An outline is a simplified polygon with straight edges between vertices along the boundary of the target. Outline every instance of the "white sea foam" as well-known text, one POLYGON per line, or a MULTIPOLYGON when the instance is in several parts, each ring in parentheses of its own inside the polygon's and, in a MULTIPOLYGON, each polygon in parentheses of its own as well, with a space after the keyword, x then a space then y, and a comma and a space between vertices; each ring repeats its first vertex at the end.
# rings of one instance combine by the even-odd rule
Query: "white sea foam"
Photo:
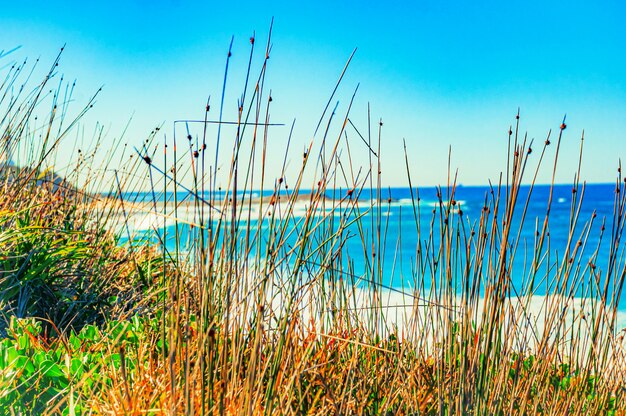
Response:
MULTIPOLYGON (((371 289, 355 288, 347 289, 347 309, 342 310, 339 304, 331 301, 321 304, 320 299, 329 298, 329 290, 323 297, 318 285, 313 284, 298 295, 298 300, 295 304, 301 322, 308 323, 322 332, 330 329, 326 320, 330 312, 349 320, 357 327, 366 329, 384 337, 394 332, 403 339, 410 340, 428 350, 443 340, 447 320, 458 322, 470 320, 473 328, 479 328, 483 319, 484 299, 480 299, 473 308, 464 309, 461 297, 449 299, 446 305, 416 296, 412 293, 379 288, 374 296, 371 289)), ((576 354, 571 359, 584 360, 592 347, 591 336, 595 331, 601 337, 612 337, 608 323, 612 317, 612 312, 588 298, 567 298, 559 296, 534 296, 530 297, 512 297, 505 300, 501 322, 502 333, 507 335, 503 342, 514 351, 537 352, 538 348, 555 347, 565 356, 576 354), (597 323, 599 330, 593 329, 597 323)), ((280 317, 286 313, 286 305, 290 304, 284 288, 284 283, 275 282, 273 288, 268 291, 266 301, 271 307, 271 316, 280 317)), ((610 343, 610 349, 615 354, 613 360, 623 361, 625 349, 622 335, 626 335, 626 312, 617 310, 614 331, 615 336, 610 343)))

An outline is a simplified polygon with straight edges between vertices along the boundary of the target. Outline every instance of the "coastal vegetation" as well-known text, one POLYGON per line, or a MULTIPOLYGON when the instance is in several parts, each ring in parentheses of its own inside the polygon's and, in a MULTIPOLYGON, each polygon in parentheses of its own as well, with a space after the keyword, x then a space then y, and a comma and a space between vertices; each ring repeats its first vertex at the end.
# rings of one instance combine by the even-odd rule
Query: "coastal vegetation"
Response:
MULTIPOLYGON (((613 218, 579 217, 586 184, 577 172, 572 187, 570 219, 566 246, 552 247, 550 235, 551 192, 545 203, 545 217, 526 218, 528 202, 540 170, 556 171, 567 121, 535 144, 521 132, 519 112, 503 144, 508 148, 502 176, 491 185, 482 210, 470 217, 456 199, 457 177, 448 165, 449 181, 440 188, 435 208, 422 206, 418 187, 412 180, 408 151, 405 160, 415 222, 401 225, 418 236, 411 274, 402 288, 388 285, 384 273, 389 195, 382 187, 383 124, 368 117, 364 127, 353 124, 351 103, 342 115, 332 109, 335 87, 305 150, 270 147, 272 98, 264 86, 270 47, 268 40, 259 69, 249 66, 231 137, 219 131, 212 137, 206 127, 213 114, 223 114, 206 103, 206 118, 195 135, 190 122, 180 122, 167 137, 158 127, 142 143, 114 144, 109 151, 98 131, 91 149, 74 149, 74 163, 60 172, 54 163, 93 101, 74 114, 69 108, 73 89, 57 78, 57 59, 41 83, 31 88, 28 63, 5 67, 0 86, 0 312, 0 411, 4 414, 425 414, 625 414, 623 332, 617 326, 617 314, 626 271, 622 239, 626 191, 621 172, 616 180, 613 218), (152 216, 148 233, 134 233, 132 220, 138 212, 152 216), (590 234, 600 227, 608 249, 587 248, 590 234), (526 271, 521 285, 512 282, 513 263, 523 256, 526 271), (537 235, 530 246, 520 240, 520 229, 530 223, 537 235), (369 156, 364 167, 350 156, 356 146, 366 146, 369 156), (283 152, 282 167, 266 163, 268 152, 283 152), (360 240, 362 252, 347 252, 346 240, 360 240), (357 270, 353 257, 364 257, 365 270, 357 270), (294 175, 286 169, 290 161, 300 166, 294 175), (432 210, 427 228, 419 219, 432 210), (305 169, 314 169, 314 181, 308 181, 305 169), (220 141, 227 142, 231 152, 220 151, 220 141), (548 289, 539 297, 539 285, 548 289)), ((259 48, 251 38, 250 57, 259 48)))

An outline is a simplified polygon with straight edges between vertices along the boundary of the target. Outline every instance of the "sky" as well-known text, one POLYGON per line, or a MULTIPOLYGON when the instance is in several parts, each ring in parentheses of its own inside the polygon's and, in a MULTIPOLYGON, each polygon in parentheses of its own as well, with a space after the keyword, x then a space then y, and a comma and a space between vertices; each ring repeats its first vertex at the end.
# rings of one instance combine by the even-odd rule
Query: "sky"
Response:
MULTIPOLYGON (((585 132, 582 179, 591 182, 614 182, 619 160, 626 156, 626 54, 626 5, 620 2, 543 1, 515 2, 484 1, 338 2, 225 2, 164 0, 160 1, 56 2, 27 0, 5 4, 0 19, 0 51, 21 47, 0 61, 2 72, 9 61, 40 58, 42 63, 51 63, 61 46, 66 45, 58 70, 68 79, 76 79, 75 107, 83 105, 100 86, 104 88, 82 125, 99 122, 106 126, 105 144, 120 139, 138 147, 155 126, 161 126, 164 135, 173 133, 173 120, 202 118, 208 96, 213 104, 210 118, 216 118, 229 42, 234 38, 224 108, 225 119, 235 119, 253 33, 258 41, 252 71, 258 72, 272 18, 273 26, 266 89, 272 91, 272 121, 287 126, 272 128, 270 166, 282 164, 291 122, 296 121, 288 161, 293 166, 300 164, 300 151, 313 137, 316 124, 351 53, 357 49, 330 107, 339 104, 333 134, 339 129, 355 88, 359 88, 349 116, 362 133, 367 131, 367 114, 370 107, 373 131, 377 134, 379 120, 383 120, 381 161, 384 185, 407 186, 403 145, 405 141, 414 185, 428 186, 446 183, 449 151, 461 185, 477 185, 496 180, 505 167, 507 133, 519 108, 522 133, 542 144, 549 130, 557 131, 565 113, 567 118, 556 181, 570 183, 576 171, 581 135, 585 132)), ((354 161, 367 163, 367 151, 353 130, 349 130, 354 161)), ((550 182, 552 170, 550 165, 540 173, 539 182, 550 182)))

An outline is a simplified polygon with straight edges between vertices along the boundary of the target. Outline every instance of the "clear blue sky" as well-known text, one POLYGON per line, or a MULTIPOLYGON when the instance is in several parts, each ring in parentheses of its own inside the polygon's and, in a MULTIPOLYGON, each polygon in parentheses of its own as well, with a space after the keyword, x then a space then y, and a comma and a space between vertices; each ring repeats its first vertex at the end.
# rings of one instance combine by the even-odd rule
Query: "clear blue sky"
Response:
MULTIPOLYGON (((226 104, 228 118, 233 118, 249 49, 248 39, 255 30, 259 41, 265 40, 271 18, 275 17, 272 50, 267 87, 272 89, 274 101, 273 121, 289 123, 296 118, 296 149, 308 141, 343 65, 354 48, 359 48, 337 96, 342 114, 357 83, 361 84, 352 115, 362 125, 369 102, 375 119, 383 118, 383 174, 390 185, 406 185, 402 162, 402 139, 406 139, 415 182, 427 186, 445 181, 448 147, 452 145, 452 166, 458 167, 462 184, 480 184, 496 179, 503 167, 506 133, 520 106, 523 130, 542 142, 549 128, 557 130, 563 114, 567 113, 568 126, 558 181, 567 182, 573 178, 582 128, 586 134, 583 177, 590 182, 614 181, 618 159, 626 155, 626 24, 626 6, 620 2, 552 1, 509 2, 489 1, 446 2, 432 1, 380 3, 346 2, 207 2, 162 1, 54 2, 29 0, 4 4, 0 20, 0 50, 21 46, 10 58, 39 57, 50 62, 60 46, 68 44, 60 68, 67 78, 77 78, 77 105, 84 101, 102 84, 104 90, 88 121, 99 120, 109 127, 110 140, 118 136, 129 118, 134 114, 126 141, 139 144, 154 126, 164 123, 168 132, 174 119, 200 117, 209 93, 216 104, 220 92, 226 52, 231 36, 235 36, 232 74, 226 104)), ((283 146, 289 129, 275 130, 275 144, 283 146)), ((548 168, 541 181, 549 180, 548 168)))

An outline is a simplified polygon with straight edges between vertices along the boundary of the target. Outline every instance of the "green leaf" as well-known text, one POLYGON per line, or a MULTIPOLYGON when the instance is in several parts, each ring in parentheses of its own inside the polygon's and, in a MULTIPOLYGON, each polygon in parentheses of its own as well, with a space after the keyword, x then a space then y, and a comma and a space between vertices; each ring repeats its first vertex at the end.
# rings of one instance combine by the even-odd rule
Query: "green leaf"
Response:
POLYGON ((48 359, 47 355, 45 351, 38 351, 33 354, 33 360, 38 367, 41 367, 41 363, 42 363, 47 359, 48 359))
POLYGON ((86 340, 95 341, 99 339, 99 333, 97 328, 93 325, 88 325, 83 328, 79 335, 79 338, 86 340))
POLYGON ((49 377, 60 377, 65 376, 60 366, 54 362, 50 360, 46 360, 40 364, 40 370, 43 375, 49 377))
POLYGON ((31 344, 30 342, 30 338, 27 334, 23 333, 18 336, 18 345, 20 350, 25 350, 29 348, 30 348, 31 344))
POLYGON ((72 332, 69 338, 69 343, 72 347, 74 351, 78 351, 80 348, 82 343, 79 337, 72 331, 72 332))
POLYGON ((80 376, 82 373, 83 364, 80 358, 73 358, 71 361, 71 371, 74 376, 80 376))
POLYGON ((121 358, 119 353, 113 353, 115 354, 111 354, 110 359, 111 362, 116 369, 119 369, 121 365, 121 358))
POLYGON ((6 361, 8 365, 14 365, 14 363, 17 359, 19 356, 19 354, 14 346, 12 346, 7 349, 5 353, 6 355, 6 361))

